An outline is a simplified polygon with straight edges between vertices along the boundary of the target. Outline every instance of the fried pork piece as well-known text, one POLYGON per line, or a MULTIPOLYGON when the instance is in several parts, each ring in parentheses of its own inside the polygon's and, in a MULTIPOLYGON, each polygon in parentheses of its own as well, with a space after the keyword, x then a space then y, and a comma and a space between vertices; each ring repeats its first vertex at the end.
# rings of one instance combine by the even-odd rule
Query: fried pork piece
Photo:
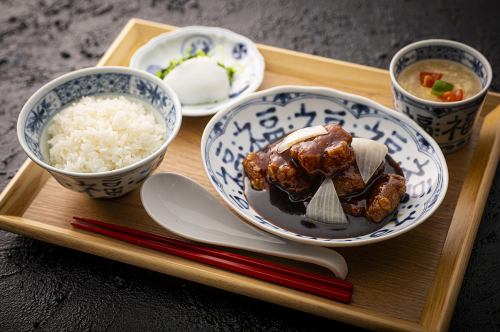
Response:
POLYGON ((337 175, 333 177, 333 182, 338 196, 343 197, 354 193, 361 192, 365 188, 365 184, 357 167, 355 163, 347 169, 341 172, 337 175))
POLYGON ((306 191, 310 188, 311 184, 308 176, 288 158, 286 154, 280 154, 273 149, 270 155, 267 169, 268 179, 281 188, 290 193, 300 193, 306 191))
POLYGON ((406 186, 404 177, 396 174, 386 174, 374 184, 371 195, 367 202, 366 215, 366 219, 376 222, 380 222, 393 211, 395 210, 406 191, 406 186))
POLYGON ((333 124, 325 126, 328 134, 317 136, 312 139, 300 142, 294 145, 290 149, 290 156, 297 161, 300 166, 310 175, 321 173, 325 175, 330 176, 349 167, 355 161, 355 156, 350 144, 352 140, 352 136, 344 130, 337 124, 333 124))
POLYGON ((247 155, 243 161, 243 167, 246 174, 249 177, 252 187, 257 190, 262 190, 267 187, 267 183, 266 179, 267 175, 267 168, 269 161, 270 150, 266 149, 263 151, 252 152, 247 155))
POLYGON ((356 217, 364 216, 366 211, 365 202, 365 200, 358 200, 360 201, 352 200, 354 201, 350 201, 342 202, 342 207, 345 213, 356 217))
MULTIPOLYGON (((355 162, 349 168, 339 173, 332 178, 335 186, 336 191, 339 197, 344 197, 353 194, 361 192, 366 186, 355 162)), ((373 179, 380 175, 384 170, 384 163, 382 163, 372 176, 373 179)))

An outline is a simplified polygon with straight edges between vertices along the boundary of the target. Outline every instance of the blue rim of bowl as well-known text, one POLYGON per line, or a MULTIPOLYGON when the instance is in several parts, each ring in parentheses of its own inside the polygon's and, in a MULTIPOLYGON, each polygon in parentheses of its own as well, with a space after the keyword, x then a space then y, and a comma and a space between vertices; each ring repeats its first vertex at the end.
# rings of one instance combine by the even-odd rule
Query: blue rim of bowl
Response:
POLYGON ((180 129, 182 120, 181 104, 173 90, 168 85, 158 78, 139 70, 126 67, 114 66, 100 66, 98 67, 91 67, 77 70, 67 73, 52 80, 41 87, 32 95, 24 105, 18 117, 16 128, 18 139, 23 149, 30 159, 42 167, 53 172, 69 176, 75 176, 85 178, 90 178, 117 175, 134 169, 150 162, 160 155, 164 149, 168 146, 177 135, 180 129), (110 171, 90 173, 71 172, 59 169, 41 160, 35 155, 31 151, 28 147, 24 135, 24 126, 21 125, 21 119, 26 117, 32 106, 45 94, 61 84, 71 79, 84 76, 88 74, 96 74, 101 72, 112 73, 119 73, 135 75, 145 79, 153 81, 167 91, 172 101, 175 108, 176 116, 177 121, 170 136, 166 140, 157 150, 145 158, 125 167, 110 171))
POLYGON ((444 156, 437 142, 414 121, 408 117, 398 112, 380 104, 370 99, 360 96, 325 87, 315 87, 286 85, 272 88, 254 93, 232 103, 222 110, 213 116, 206 126, 201 139, 200 146, 203 165, 206 175, 212 185, 218 194, 231 209, 236 212, 239 216, 252 225, 274 235, 294 241, 318 246, 337 247, 350 247, 364 245, 383 241, 400 235, 418 226, 430 217, 442 203, 446 196, 449 180, 449 174, 447 164, 444 156), (222 195, 219 189, 212 179, 206 166, 205 142, 207 142, 208 137, 214 126, 221 118, 241 104, 268 95, 283 93, 290 92, 288 91, 322 94, 351 100, 371 107, 380 109, 401 121, 411 126, 431 144, 435 150, 438 158, 443 166, 442 171, 443 172, 442 193, 438 198, 432 208, 427 211, 420 217, 419 221, 393 232, 384 234, 383 236, 347 242, 334 242, 342 239, 329 239, 325 241, 320 238, 316 239, 303 238, 295 235, 297 233, 287 234, 275 229, 255 222, 236 207, 229 199, 222 195))
POLYGON ((447 108, 464 105, 477 99, 482 97, 490 87, 492 80, 492 68, 485 56, 475 49, 465 44, 455 41, 443 39, 429 39, 427 40, 417 41, 406 46, 399 50, 392 58, 389 67, 390 76, 393 86, 405 96, 418 102, 434 107, 447 107, 447 108), (411 94, 401 87, 395 76, 394 70, 397 60, 403 55, 412 50, 417 49, 424 46, 446 46, 467 51, 477 57, 482 62, 486 69, 488 75, 487 82, 483 88, 476 94, 464 100, 453 102, 439 102, 422 99, 411 94))
MULTIPOLYGON (((129 64, 129 68, 137 69, 137 60, 139 56, 152 49, 156 46, 157 43, 164 42, 180 36, 200 33, 204 33, 210 35, 216 33, 227 35, 245 42, 254 50, 259 63, 259 72, 256 73, 256 78, 248 88, 238 96, 233 99, 228 98, 219 102, 233 102, 241 99, 256 91, 262 83, 265 71, 265 61, 256 44, 249 38, 228 29, 218 27, 198 26, 187 26, 177 30, 163 33, 151 39, 144 45, 137 49, 132 56, 129 64)), ((192 117, 211 115, 223 110, 226 106, 222 108, 214 106, 209 112, 199 112, 195 114, 185 115, 192 117)), ((211 104, 200 104, 209 106, 211 104)), ((154 76, 150 73, 147 74, 154 76)))

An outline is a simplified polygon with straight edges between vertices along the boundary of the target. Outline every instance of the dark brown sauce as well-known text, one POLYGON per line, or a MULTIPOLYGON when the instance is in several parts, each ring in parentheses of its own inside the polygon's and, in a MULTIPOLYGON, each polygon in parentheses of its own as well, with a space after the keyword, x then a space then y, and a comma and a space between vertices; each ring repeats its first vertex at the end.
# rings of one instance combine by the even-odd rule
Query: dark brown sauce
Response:
MULTIPOLYGON (((249 204, 264 218, 277 226, 301 235, 324 238, 343 238, 361 236, 375 231, 386 225, 389 221, 393 220, 397 213, 397 209, 383 220, 378 223, 369 221, 364 217, 355 217, 346 213, 349 224, 345 229, 337 229, 328 224, 315 221, 310 219, 305 216, 306 206, 310 198, 307 198, 301 201, 291 201, 288 194, 274 185, 269 185, 268 190, 254 190, 250 184, 249 180, 245 175, 245 195, 249 204)), ((370 195, 371 188, 384 173, 389 174, 393 173, 404 176, 402 171, 398 164, 390 156, 386 156, 384 164, 384 170, 378 176, 374 176, 363 191, 340 199, 342 203, 354 203, 361 206, 366 206, 366 202, 370 195)), ((318 181, 318 186, 321 181, 318 181)))

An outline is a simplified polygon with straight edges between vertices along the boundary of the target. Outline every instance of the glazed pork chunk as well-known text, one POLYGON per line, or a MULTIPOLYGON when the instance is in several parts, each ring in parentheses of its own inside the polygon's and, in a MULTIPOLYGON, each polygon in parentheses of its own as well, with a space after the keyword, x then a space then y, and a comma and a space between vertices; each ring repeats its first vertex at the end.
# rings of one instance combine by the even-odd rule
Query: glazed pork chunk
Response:
POLYGON ((350 146, 353 137, 338 124, 331 124, 324 127, 329 132, 324 135, 317 136, 312 139, 301 142, 294 145, 290 148, 290 155, 309 175, 319 174, 331 176, 340 171, 347 169, 355 160, 355 156, 350 146))
MULTIPOLYGON (((355 157, 350 144, 352 137, 337 124, 324 126, 328 133, 293 145, 286 151, 279 154, 276 150, 281 140, 272 144, 266 149, 262 151, 249 153, 243 162, 244 169, 254 189, 261 190, 266 189, 266 178, 271 182, 289 193, 303 193, 308 191, 311 187, 312 178, 316 175, 325 175, 329 176, 347 169, 355 163, 355 157)), ((359 172, 356 174, 347 173, 343 178, 350 177, 349 182, 343 185, 346 191, 350 185, 355 189, 359 188, 359 172)))
MULTIPOLYGON (((243 167, 253 189, 261 190, 278 188, 287 193, 290 203, 305 201, 307 206, 325 177, 330 177, 333 181, 335 192, 339 199, 345 213, 355 217, 365 217, 370 221, 379 223, 392 213, 398 206, 406 191, 405 180, 400 169, 391 158, 386 156, 384 161, 380 165, 371 175, 368 184, 364 181, 357 164, 354 150, 351 144, 354 138, 337 124, 331 124, 324 127, 320 134, 312 135, 308 139, 298 140, 288 137, 277 141, 269 145, 261 151, 249 153, 243 161, 243 167)), ((357 150, 358 153, 366 153, 361 150, 357 150)))
POLYGON ((354 193, 361 192, 365 188, 365 184, 363 180, 356 164, 354 162, 350 167, 343 171, 333 178, 333 182, 338 196, 340 197, 344 197, 354 193))
POLYGON ((288 152, 281 154, 275 150, 281 139, 263 150, 249 153, 243 161, 243 167, 246 174, 250 180, 252 187, 256 190, 263 190, 267 188, 269 181, 284 190, 290 193, 300 193, 306 191, 310 186, 310 180, 306 173, 294 164, 290 159, 288 152))
POLYGON ((308 190, 311 186, 311 182, 309 178, 301 168, 296 166, 290 159, 287 152, 280 154, 274 149, 270 155, 267 171, 269 180, 281 188, 290 193, 302 193, 308 190))
MULTIPOLYGON (((339 197, 344 197, 362 192, 365 189, 366 185, 359 171, 357 164, 353 163, 345 170, 339 173, 332 177, 336 191, 339 197)), ((384 172, 384 163, 382 163, 372 176, 372 178, 376 178, 384 172)))
POLYGON ((262 190, 266 189, 267 185, 267 170, 269 162, 270 149, 268 148, 263 151, 252 152, 247 155, 243 161, 243 167, 245 172, 250 180, 252 187, 257 190, 262 190))
POLYGON ((309 176, 290 159, 288 151, 281 154, 276 151, 276 147, 281 140, 270 145, 264 150, 249 153, 243 161, 243 167, 245 172, 248 177, 253 188, 257 190, 263 190, 267 188, 269 181, 282 189, 290 193, 302 193, 308 190, 311 185, 309 176))
POLYGON ((366 219, 376 222, 380 222, 393 211, 394 211, 405 194, 406 190, 405 178, 396 174, 386 174, 379 178, 372 189, 371 195, 367 202, 366 213, 366 219))

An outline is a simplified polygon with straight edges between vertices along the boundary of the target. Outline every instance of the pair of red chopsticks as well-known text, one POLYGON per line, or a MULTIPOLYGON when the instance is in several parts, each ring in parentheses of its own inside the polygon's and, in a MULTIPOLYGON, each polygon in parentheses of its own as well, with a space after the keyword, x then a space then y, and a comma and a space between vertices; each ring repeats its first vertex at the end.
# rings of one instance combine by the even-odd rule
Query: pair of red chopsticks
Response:
POLYGON ((280 264, 196 244, 186 242, 125 227, 87 218, 73 217, 72 225, 77 228, 107 236, 137 245, 206 264, 241 274, 299 290, 309 293, 345 303, 350 303, 353 286, 349 282, 291 268, 280 264))

